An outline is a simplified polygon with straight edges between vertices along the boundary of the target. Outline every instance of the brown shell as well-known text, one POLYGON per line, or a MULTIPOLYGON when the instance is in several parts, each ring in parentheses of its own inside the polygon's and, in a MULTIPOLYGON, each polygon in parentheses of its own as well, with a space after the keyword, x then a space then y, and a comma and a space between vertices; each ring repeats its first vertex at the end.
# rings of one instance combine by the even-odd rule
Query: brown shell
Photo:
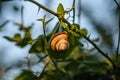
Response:
POLYGON ((56 34, 52 36, 50 43, 50 46, 52 50, 57 51, 63 51, 68 49, 70 45, 69 42, 68 38, 68 34, 64 32, 60 32, 56 33, 56 34))

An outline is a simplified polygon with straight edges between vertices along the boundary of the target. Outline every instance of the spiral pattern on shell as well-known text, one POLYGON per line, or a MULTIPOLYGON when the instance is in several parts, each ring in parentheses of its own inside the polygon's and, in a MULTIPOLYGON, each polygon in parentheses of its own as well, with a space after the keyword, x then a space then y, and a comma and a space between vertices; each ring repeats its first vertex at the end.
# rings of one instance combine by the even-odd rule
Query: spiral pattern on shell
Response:
POLYGON ((63 51, 67 50, 70 46, 70 44, 68 38, 68 34, 64 32, 60 32, 56 33, 56 34, 52 36, 50 43, 50 46, 52 50, 57 51, 63 51))

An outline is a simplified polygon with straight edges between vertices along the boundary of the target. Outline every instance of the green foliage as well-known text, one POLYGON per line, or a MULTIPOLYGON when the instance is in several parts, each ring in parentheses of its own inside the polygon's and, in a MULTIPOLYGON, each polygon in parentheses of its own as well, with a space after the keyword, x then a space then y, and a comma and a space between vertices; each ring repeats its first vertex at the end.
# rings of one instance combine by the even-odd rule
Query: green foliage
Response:
POLYGON ((36 80, 37 78, 33 73, 33 72, 27 70, 23 70, 21 74, 14 79, 15 80, 36 80))
MULTIPOLYGON (((117 63, 116 69, 118 74, 120 73, 119 68, 120 66, 118 66, 120 62, 120 56, 118 55, 117 57, 119 58, 117 62, 116 64, 116 60, 116 55, 112 55, 110 59, 109 60, 109 56, 102 52, 97 46, 97 45, 90 41, 89 37, 87 37, 88 32, 87 29, 81 29, 79 24, 73 22, 72 25, 67 18, 66 20, 65 17, 65 13, 69 13, 72 9, 66 12, 64 9, 63 5, 60 3, 57 8, 57 12, 55 13, 48 9, 42 6, 38 3, 33 0, 29 0, 37 5, 39 4, 42 8, 51 13, 54 13, 56 17, 57 17, 59 21, 55 24, 54 28, 51 32, 47 34, 46 31, 46 26, 55 18, 53 17, 48 20, 46 20, 46 15, 42 16, 44 17, 36 20, 42 22, 43 31, 44 33, 36 38, 34 39, 32 39, 30 31, 31 30, 33 25, 31 26, 26 27, 21 24, 16 23, 17 26, 19 26, 19 30, 23 32, 24 32, 23 38, 20 33, 16 33, 12 38, 7 36, 3 37, 6 39, 12 42, 15 42, 17 46, 23 47, 29 44, 31 44, 29 51, 30 54, 34 53, 35 55, 39 57, 39 59, 37 63, 33 65, 33 66, 41 62, 45 64, 45 67, 44 67, 42 72, 37 76, 31 71, 27 70, 23 70, 21 74, 17 76, 14 80, 76 80, 80 80, 80 78, 78 79, 74 78, 77 76, 81 76, 80 77, 84 76, 84 78, 82 79, 81 80, 88 80, 86 77, 88 73, 90 75, 97 74, 100 76, 102 75, 102 77, 107 74, 107 71, 113 72, 112 70, 113 67, 112 60, 115 64, 116 65, 117 63), (62 51, 55 51, 50 48, 50 42, 53 35, 57 33, 58 32, 66 32, 68 35, 68 40, 70 44, 70 45, 69 49, 62 51), (95 50, 92 50, 92 49, 89 51, 82 46, 84 46, 84 42, 81 41, 82 38, 84 38, 93 44, 94 47, 108 59, 102 60, 98 57, 98 54, 94 55, 92 55, 88 54, 95 50), (46 56, 50 58, 50 61, 46 61, 46 56), (42 56, 45 55, 45 57, 42 56)), ((100 80, 103 78, 99 78, 99 77, 94 80, 100 80)))
POLYGON ((10 41, 14 41, 18 43, 20 43, 22 41, 21 36, 19 33, 16 33, 13 38, 10 38, 6 36, 4 38, 8 39, 10 41))
POLYGON ((20 27, 19 30, 22 30, 24 32, 24 36, 22 38, 21 34, 17 33, 14 35, 15 36, 11 38, 7 36, 4 36, 4 38, 12 42, 16 42, 16 45, 22 47, 24 47, 29 44, 30 41, 32 40, 30 31, 31 29, 31 27, 28 27, 26 28, 19 24, 16 24, 20 27))
POLYGON ((40 36, 36 39, 38 40, 35 40, 29 51, 29 53, 37 53, 44 52, 44 47, 45 43, 44 42, 43 35, 40 36))
POLYGON ((88 33, 89 32, 85 29, 81 29, 80 31, 81 35, 87 35, 88 33))
POLYGON ((65 13, 64 8, 62 4, 59 4, 57 8, 57 11, 58 17, 60 20, 64 17, 65 13))

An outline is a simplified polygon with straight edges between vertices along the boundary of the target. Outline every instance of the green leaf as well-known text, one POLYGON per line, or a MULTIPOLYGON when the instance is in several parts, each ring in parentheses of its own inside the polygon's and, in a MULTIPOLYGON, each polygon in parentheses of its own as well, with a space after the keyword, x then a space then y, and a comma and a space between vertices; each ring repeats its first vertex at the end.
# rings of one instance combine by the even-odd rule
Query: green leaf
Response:
POLYGON ((81 29, 80 32, 81 34, 86 35, 88 34, 88 31, 85 29, 81 29))
POLYGON ((37 21, 43 21, 43 19, 37 19, 37 21))
POLYGON ((64 12, 64 8, 62 4, 60 3, 58 6, 57 10, 57 14, 63 14, 64 12))
POLYGON ((59 15, 59 19, 63 18, 65 14, 64 8, 62 4, 60 3, 57 8, 57 14, 59 15))
POLYGON ((70 30, 71 30, 75 31, 80 29, 79 24, 72 24, 71 28, 70 26, 70 30))
POLYGON ((60 23, 64 30, 64 31, 69 32, 69 27, 65 24, 67 23, 62 22, 60 23))
POLYGON ((30 30, 25 30, 25 33, 23 39, 23 43, 29 44, 27 43, 32 40, 30 30))
POLYGON ((72 74, 73 75, 78 72, 79 67, 79 63, 75 62, 76 61, 72 61, 64 67, 68 74, 72 74))
POLYGON ((102 74, 106 73, 106 72, 108 68, 108 64, 104 62, 96 61, 94 61, 90 60, 92 61, 88 60, 84 60, 82 63, 85 65, 82 67, 86 68, 86 71, 89 72, 95 72, 102 73, 102 74))
POLYGON ((46 25, 54 19, 54 17, 52 17, 52 18, 45 22, 45 26, 46 25))
POLYGON ((22 30, 24 32, 24 36, 23 39, 19 33, 17 33, 15 34, 13 38, 12 38, 5 36, 3 37, 6 39, 13 42, 16 42, 16 45, 22 47, 23 47, 30 43, 31 40, 32 42, 32 39, 30 31, 33 25, 34 24, 29 25, 31 26, 25 27, 21 24, 17 23, 14 24, 18 26, 19 26, 19 30, 22 30))
POLYGON ((36 80, 37 78, 33 73, 32 71, 24 70, 23 71, 19 76, 15 77, 15 79, 13 80, 36 80))
POLYGON ((32 45, 29 51, 29 53, 37 53, 44 52, 44 44, 45 46, 43 36, 41 34, 40 38, 39 36, 33 45, 32 45))
POLYGON ((6 39, 10 41, 17 42, 21 42, 22 41, 21 36, 19 33, 16 33, 13 38, 12 38, 5 36, 3 37, 6 39))
POLYGON ((22 43, 17 45, 21 46, 19 47, 23 47, 30 43, 31 40, 32 42, 31 32, 30 34, 31 27, 28 27, 23 29, 24 31, 24 36, 22 40, 22 43))
POLYGON ((71 35, 77 38, 81 38, 81 35, 78 33, 71 30, 69 30, 69 33, 73 34, 71 35))

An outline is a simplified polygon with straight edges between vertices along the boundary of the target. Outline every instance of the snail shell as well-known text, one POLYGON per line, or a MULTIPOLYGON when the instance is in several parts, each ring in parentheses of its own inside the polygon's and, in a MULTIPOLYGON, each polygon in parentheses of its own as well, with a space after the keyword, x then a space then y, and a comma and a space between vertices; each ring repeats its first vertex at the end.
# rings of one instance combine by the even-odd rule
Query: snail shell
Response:
POLYGON ((60 32, 56 33, 56 34, 52 36, 50 43, 50 46, 52 50, 57 51, 63 51, 67 50, 70 46, 70 44, 68 38, 68 34, 64 32, 60 32))

